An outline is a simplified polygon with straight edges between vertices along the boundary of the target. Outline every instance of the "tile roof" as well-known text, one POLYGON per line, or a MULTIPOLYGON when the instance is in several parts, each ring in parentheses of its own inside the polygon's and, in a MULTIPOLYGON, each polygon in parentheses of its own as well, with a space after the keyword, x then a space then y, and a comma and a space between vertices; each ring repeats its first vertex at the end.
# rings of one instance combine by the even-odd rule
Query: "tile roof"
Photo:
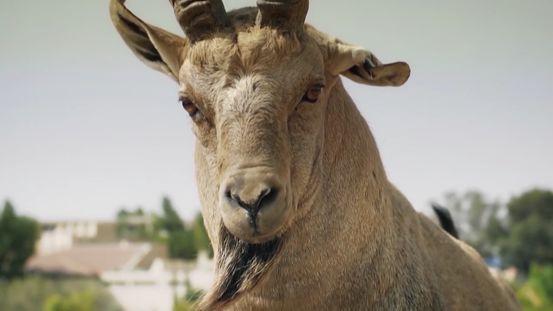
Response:
POLYGON ((148 243, 95 243, 93 244, 80 244, 66 250, 51 254, 32 257, 27 264, 27 269, 31 271, 49 273, 75 274, 78 275, 97 276, 104 271, 121 269, 133 262, 138 261, 148 253, 150 249, 148 243))

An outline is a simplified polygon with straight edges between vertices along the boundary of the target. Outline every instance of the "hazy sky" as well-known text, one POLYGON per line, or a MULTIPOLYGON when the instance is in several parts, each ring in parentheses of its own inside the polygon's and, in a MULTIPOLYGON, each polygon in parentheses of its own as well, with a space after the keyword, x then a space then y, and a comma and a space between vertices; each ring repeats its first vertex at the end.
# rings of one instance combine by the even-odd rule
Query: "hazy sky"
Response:
MULTIPOLYGON (((383 62, 405 60, 412 66, 411 80, 401 88, 378 88, 345 83, 369 123, 377 140, 389 176, 419 210, 426 210, 428 201, 450 190, 480 189, 491 197, 504 200, 533 186, 553 187, 553 0, 515 1, 511 0, 339 1, 312 1, 308 20, 321 29, 348 41, 371 49, 383 62)), ((194 140, 189 119, 177 102, 177 88, 173 81, 142 65, 125 46, 112 26, 108 16, 108 0, 83 0, 16 1, 0 0, 0 199, 10 198, 21 212, 44 219, 111 218, 121 206, 142 206, 148 209, 158 209, 162 195, 169 195, 183 215, 190 218, 199 208, 194 179, 193 151, 194 140)), ((181 34, 167 1, 128 0, 129 6, 145 20, 181 34)), ((234 1, 225 1, 228 9, 252 4, 256 1, 234 1)))

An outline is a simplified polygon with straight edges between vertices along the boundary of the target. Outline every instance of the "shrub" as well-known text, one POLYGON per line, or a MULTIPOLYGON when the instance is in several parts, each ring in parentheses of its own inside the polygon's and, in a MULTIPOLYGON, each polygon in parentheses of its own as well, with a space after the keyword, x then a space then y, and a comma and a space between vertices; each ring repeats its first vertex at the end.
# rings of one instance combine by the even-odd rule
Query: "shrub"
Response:
POLYGON ((553 266, 543 266, 531 265, 530 272, 528 280, 518 289, 517 296, 525 311, 548 311, 553 310, 553 266))
POLYGON ((7 282, 0 282, 0 310, 34 311, 38 310, 57 311, 73 310, 80 311, 97 310, 114 311, 121 310, 120 307, 103 285, 103 284, 96 280, 84 279, 67 279, 38 277, 34 276, 14 280, 7 282))

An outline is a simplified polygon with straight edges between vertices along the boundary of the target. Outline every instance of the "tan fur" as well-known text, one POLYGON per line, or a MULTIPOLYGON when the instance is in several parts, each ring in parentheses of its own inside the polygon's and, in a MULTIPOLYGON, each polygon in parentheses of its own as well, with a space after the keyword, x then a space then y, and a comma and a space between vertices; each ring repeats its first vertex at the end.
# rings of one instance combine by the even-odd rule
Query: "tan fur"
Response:
MULTIPOLYGON (((307 25, 302 33, 282 32, 275 28, 254 26, 257 9, 243 9, 230 13, 234 34, 216 34, 212 37, 181 48, 182 60, 179 73, 180 93, 192 98, 205 116, 193 123, 197 138, 196 155, 197 179, 205 222, 215 250, 217 281, 200 305, 201 309, 264 310, 518 310, 518 305, 508 291, 494 280, 479 255, 467 245, 450 237, 424 216, 415 212, 408 201, 387 179, 377 147, 367 124, 346 92, 338 75, 342 73, 361 82, 374 85, 399 85, 407 80, 410 71, 405 63, 383 65, 370 53, 325 35, 307 25), (221 183, 225 181, 230 170, 251 164, 268 168, 285 183, 285 208, 289 209, 278 230, 268 236, 273 242, 250 244, 235 237, 226 228, 220 209, 221 183), (324 93, 317 103, 300 102, 303 94, 315 82, 325 82, 324 93), (367 60, 376 70, 358 63, 367 60)), ((140 58, 141 41, 126 38, 126 42, 140 58)), ((161 59, 176 59, 162 55, 161 59)))

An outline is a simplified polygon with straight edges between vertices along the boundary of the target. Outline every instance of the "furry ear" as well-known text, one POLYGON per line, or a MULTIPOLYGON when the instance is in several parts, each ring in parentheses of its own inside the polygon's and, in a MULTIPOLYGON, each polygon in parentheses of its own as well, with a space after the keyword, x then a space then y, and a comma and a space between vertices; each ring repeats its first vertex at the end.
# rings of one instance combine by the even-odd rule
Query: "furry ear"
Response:
POLYGON ((178 74, 183 61, 183 53, 189 43, 186 39, 144 22, 137 17, 124 6, 125 0, 110 0, 110 13, 112 21, 124 41, 138 58, 148 66, 169 76, 178 82, 178 74))
POLYGON ((337 75, 341 74, 356 82, 376 86, 401 86, 407 81, 410 75, 410 69, 408 64, 404 62, 399 62, 388 64, 383 64, 370 52, 364 49, 358 47, 345 44, 341 42, 335 42, 329 59, 327 62, 328 69, 332 74, 337 75))

